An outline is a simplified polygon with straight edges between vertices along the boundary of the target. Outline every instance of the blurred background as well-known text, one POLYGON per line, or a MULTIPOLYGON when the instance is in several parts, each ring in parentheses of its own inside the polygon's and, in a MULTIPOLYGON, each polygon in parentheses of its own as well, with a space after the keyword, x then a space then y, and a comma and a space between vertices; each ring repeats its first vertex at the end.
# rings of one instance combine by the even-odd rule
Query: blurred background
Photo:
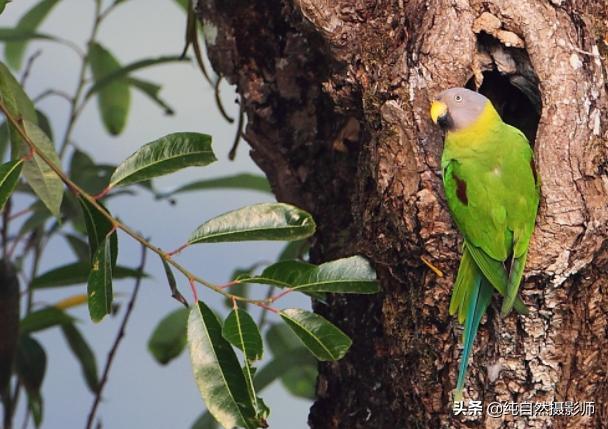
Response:
MULTIPOLYGON (((221 117, 214 101, 214 92, 193 62, 158 65, 138 72, 134 75, 163 85, 161 95, 175 110, 175 115, 169 116, 139 92, 132 90, 132 104, 127 127, 119 137, 112 137, 103 128, 95 100, 88 104, 77 124, 72 137, 76 147, 90 154, 96 163, 117 164, 144 144, 172 132, 192 131, 211 134, 219 161, 207 167, 190 169, 154 181, 160 191, 169 191, 192 181, 245 172, 263 174, 249 158, 247 145, 242 141, 235 161, 229 161, 227 155, 232 145, 236 128, 221 117)), ((132 317, 112 368, 98 413, 105 428, 188 428, 205 409, 194 381, 187 352, 166 366, 159 365, 147 350, 147 341, 160 319, 180 306, 171 297, 158 256, 149 253, 146 271, 151 277, 144 280, 132 317)), ((274 200, 270 194, 252 191, 210 190, 176 195, 174 206, 166 200, 156 200, 151 193, 139 189, 137 196, 118 196, 107 201, 110 211, 163 249, 176 249, 200 223, 218 214, 250 204, 274 200)), ((97 39, 124 65, 145 58, 180 54, 183 48, 186 16, 175 0, 131 0, 123 2, 103 23, 97 39)), ((47 372, 42 389, 44 400, 43 428, 83 428, 94 397, 84 382, 80 367, 57 327, 33 335, 45 346, 48 359, 47 372)), ((207 280, 219 283, 227 282, 235 268, 250 266, 259 261, 273 262, 283 247, 282 243, 257 242, 192 246, 177 257, 178 261, 207 280)), ((50 88, 74 93, 81 59, 67 47, 43 41, 32 41, 28 46, 26 58, 39 51, 25 84, 26 91, 32 99, 50 88)), ((118 314, 97 324, 91 323, 86 305, 69 310, 97 356, 98 371, 102 370, 133 287, 133 280, 121 280, 114 283, 115 298, 121 305, 118 314)), ((90 32, 94 15, 94 0, 61 0, 38 30, 71 40, 82 47, 90 32)), ((270 428, 305 428, 310 401, 293 397, 278 381, 260 394, 271 409, 270 428)), ((46 97, 36 106, 50 118, 55 136, 64 136, 69 104, 61 97, 46 97)), ((76 260, 63 239, 51 240, 40 265, 40 273, 76 260)), ((12 0, 0 17, 0 27, 13 27, 39 0, 12 0)), ((36 308, 85 291, 86 285, 43 290, 35 295, 36 308)), ((119 264, 136 268, 140 256, 140 246, 123 234, 119 234, 119 264)), ((224 106, 231 117, 239 116, 234 87, 222 84, 220 91, 224 106)), ((199 297, 225 316, 228 312, 222 299, 212 291, 200 289, 199 297)), ((290 294, 281 307, 296 306, 310 308, 309 300, 298 294, 290 294)), ((33 199, 18 193, 13 201, 13 212, 29 207, 33 199)), ((178 276, 178 285, 187 299, 191 299, 187 281, 178 276)), ((25 410, 23 397, 15 426, 21 427, 25 410)), ((257 319, 256 308, 251 313, 257 319)))

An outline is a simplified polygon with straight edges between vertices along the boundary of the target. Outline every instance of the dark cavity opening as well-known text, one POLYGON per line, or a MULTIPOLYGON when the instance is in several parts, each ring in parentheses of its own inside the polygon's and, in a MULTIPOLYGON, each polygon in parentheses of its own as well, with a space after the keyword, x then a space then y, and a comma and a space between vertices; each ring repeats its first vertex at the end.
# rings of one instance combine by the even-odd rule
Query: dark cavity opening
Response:
MULTIPOLYGON (((534 143, 540 118, 540 110, 537 109, 532 101, 519 89, 515 86, 511 84, 509 77, 503 75, 496 71, 488 71, 483 73, 484 77, 483 82, 478 91, 490 99, 501 116, 503 121, 521 130, 532 144, 534 143)), ((474 79, 472 78, 467 82, 466 87, 475 91, 474 79)))
MULTIPOLYGON (((538 78, 532 68, 528 55, 524 49, 508 48, 489 35, 483 33, 478 36, 478 49, 486 60, 483 66, 483 81, 478 91, 490 99, 505 122, 521 130, 532 144, 534 144, 542 108, 541 97, 538 85, 538 78), (509 59, 510 68, 505 70, 505 58, 509 59)), ((475 90, 475 81, 473 77, 466 84, 467 88, 475 90)))

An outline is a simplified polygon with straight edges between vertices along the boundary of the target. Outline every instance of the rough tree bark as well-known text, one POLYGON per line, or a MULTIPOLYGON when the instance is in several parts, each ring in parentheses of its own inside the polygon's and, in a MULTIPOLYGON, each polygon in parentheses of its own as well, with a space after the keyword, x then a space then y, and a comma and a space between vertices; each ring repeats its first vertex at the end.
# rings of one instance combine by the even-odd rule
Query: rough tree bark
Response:
POLYGON ((536 428, 608 428, 608 99, 606 78, 608 43, 608 3, 604 0, 199 0, 197 9, 204 26, 209 55, 216 71, 237 86, 248 120, 245 133, 253 158, 268 176, 279 200, 294 203, 314 213, 319 225, 311 256, 317 261, 358 253, 369 257, 377 268, 383 292, 375 296, 332 298, 327 306, 315 303, 315 310, 334 321, 355 339, 352 351, 340 362, 321 365, 316 400, 308 420, 312 428, 437 428, 441 427, 536 428), (439 171, 441 136, 428 119, 429 99, 445 87, 480 85, 509 121, 524 130, 534 143, 538 170, 542 180, 542 200, 522 294, 531 311, 529 317, 497 317, 496 301, 482 325, 476 344, 465 398, 493 401, 595 401, 596 415, 584 417, 454 417, 451 412, 451 395, 457 371, 460 328, 448 314, 449 296, 458 260, 460 239, 446 211, 439 171), (421 262, 423 256, 447 274, 442 279, 421 262))

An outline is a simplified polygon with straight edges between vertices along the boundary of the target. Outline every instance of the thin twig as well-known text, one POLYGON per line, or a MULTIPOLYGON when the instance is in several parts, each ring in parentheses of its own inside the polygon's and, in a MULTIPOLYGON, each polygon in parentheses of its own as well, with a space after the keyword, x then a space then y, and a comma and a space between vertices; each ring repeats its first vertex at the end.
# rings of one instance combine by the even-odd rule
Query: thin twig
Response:
POLYGON ((272 303, 273 303, 285 296, 291 293, 297 289, 291 288, 285 288, 282 292, 268 299, 267 302, 272 303))
POLYGON ((65 92, 57 90, 51 89, 47 89, 32 100, 35 104, 39 102, 45 98, 52 95, 60 97, 71 103, 72 101, 72 97, 68 94, 65 92))
POLYGON ((429 268, 439 277, 443 277, 444 275, 442 271, 428 260, 428 259, 423 256, 420 256, 421 261, 429 268))
POLYGON ((13 240, 11 246, 7 248, 6 255, 5 253, 6 258, 11 259, 12 256, 16 250, 18 245, 26 236, 25 234, 18 234, 13 240))
POLYGON ((244 121, 244 104, 242 100, 240 100, 239 109, 239 116, 237 125, 237 129, 231 150, 230 151, 228 156, 229 160, 233 161, 235 159, 238 146, 242 136, 242 132, 244 121))
POLYGON ((224 118, 225 120, 231 124, 235 121, 233 118, 229 116, 224 107, 221 99, 220 90, 220 85, 222 80, 222 76, 218 76, 215 82, 214 87, 214 95, 216 104, 218 109, 220 113, 224 118))
POLYGON ((198 294, 196 287, 195 280, 193 277, 189 277, 188 280, 193 296, 195 306, 197 304, 198 304, 199 299, 198 294))
POLYGON ((54 41, 74 51, 79 57, 83 58, 87 55, 86 54, 77 44, 68 39, 64 39, 60 37, 56 36, 53 36, 53 41, 54 41))
MULTIPOLYGON (((33 259, 30 272, 30 276, 28 282, 25 317, 32 312, 34 290, 31 286, 31 282, 37 275, 41 258, 43 254, 46 242, 32 232, 32 239, 36 243, 31 247, 34 251, 33 259)), ((17 409, 22 386, 20 380, 17 380, 14 389, 11 404, 12 402, 12 409, 4 412, 10 412, 10 421, 12 422, 17 409)), ((24 259, 30 248, 26 248, 21 258, 24 259)), ((30 411, 28 408, 28 414, 30 411)), ((6 257, 10 258, 11 256, 6 257)))
POLYGON ((142 246, 140 263, 137 270, 138 276, 135 282, 135 286, 122 321, 113 344, 109 352, 106 362, 102 377, 99 384, 92 406, 87 419, 86 429, 90 429, 92 428, 98 406, 100 402, 103 390, 108 380, 110 369, 116 355, 117 350, 121 342, 125 335, 127 324, 132 313, 141 283, 146 262, 147 248, 142 246))
POLYGON ((104 11, 100 13, 100 21, 104 19, 112 12, 114 8, 118 6, 121 3, 116 1, 113 3, 104 10, 104 11))
MULTIPOLYGON (((260 317, 258 321, 258 326, 261 331, 266 322, 268 311, 264 308, 262 308, 261 311, 260 317)), ((275 289, 275 286, 269 286, 265 297, 265 301, 268 301, 271 297, 275 289)))
POLYGON ((167 253, 168 258, 169 257, 172 257, 180 253, 191 244, 189 243, 185 243, 176 249, 167 253))
POLYGON ((82 105, 84 102, 79 102, 84 88, 88 61, 88 51, 95 41, 99 27, 103 19, 106 15, 102 15, 101 8, 101 1, 96 1, 94 22, 90 37, 87 43, 87 53, 84 57, 83 55, 79 74, 77 87, 74 95, 71 99, 71 101, 68 124, 61 144, 58 153, 59 159, 63 159, 65 152, 70 141, 70 138, 75 126, 75 124, 82 110, 82 105))
POLYGON ((233 280, 223 285, 218 285, 219 288, 223 290, 226 289, 228 289, 241 283, 237 280, 233 280))
POLYGON ((204 62, 202 52, 199 41, 198 36, 198 23, 193 14, 194 12, 190 9, 188 17, 189 21, 191 18, 192 22, 188 21, 187 30, 191 33, 186 37, 190 39, 195 54, 195 58, 200 70, 205 78, 209 83, 209 84, 213 84, 208 72, 207 71, 204 62))
POLYGON ((31 72, 31 70, 36 59, 42 54, 42 50, 38 50, 35 52, 29 57, 22 76, 21 81, 20 83, 22 87, 24 87, 31 72))
POLYGON ((28 208, 23 209, 14 213, 10 213, 10 215, 8 215, 8 210, 6 216, 9 220, 13 220, 21 216, 29 213, 33 211, 33 209, 32 207, 28 207, 28 208))
POLYGON ((272 307, 262 302, 257 302, 256 304, 264 309, 274 313, 277 314, 280 312, 277 308, 272 307))
POLYGON ((194 16, 192 12, 192 0, 188 0, 187 8, 186 21, 185 41, 185 45, 182 51, 181 56, 182 58, 186 58, 185 57, 189 48, 191 44, 191 33, 192 35, 191 28, 195 25, 195 21, 194 16))
POLYGON ((30 283, 28 286, 28 291, 29 291, 27 299, 26 314, 27 316, 31 313, 33 306, 33 298, 34 290, 31 286, 31 283, 37 276, 40 263, 46 243, 38 234, 33 234, 33 240, 35 240, 34 249, 33 260, 30 273, 30 283))

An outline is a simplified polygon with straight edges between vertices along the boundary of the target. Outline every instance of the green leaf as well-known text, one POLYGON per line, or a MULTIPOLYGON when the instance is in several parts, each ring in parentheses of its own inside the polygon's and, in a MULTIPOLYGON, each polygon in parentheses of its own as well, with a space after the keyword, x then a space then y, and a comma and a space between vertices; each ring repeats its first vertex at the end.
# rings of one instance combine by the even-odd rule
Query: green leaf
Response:
MULTIPOLYGON (((61 165, 53 144, 42 130, 35 124, 29 121, 24 121, 24 127, 26 133, 36 148, 36 153, 31 160, 24 162, 23 173, 26 180, 32 189, 49 210, 56 218, 60 218, 60 209, 63 196, 63 183, 60 178, 52 169, 37 153, 41 153, 56 166, 61 165)), ((19 150, 20 156, 27 156, 30 152, 30 148, 22 142, 19 146, 19 150)))
MULTIPOLYGON (((0 160, 4 160, 4 158, 11 141, 11 135, 9 127, 7 122, 3 122, 0 126, 0 160)), ((0 99, 2 96, 0 92, 0 99)))
POLYGON ((14 42, 26 42, 32 40, 57 40, 56 38, 48 34, 41 33, 33 31, 18 28, 4 27, 0 27, 0 41, 7 43, 14 42))
POLYGON ((69 245, 75 256, 81 261, 89 261, 90 259, 89 251, 89 247, 87 243, 79 237, 73 234, 64 234, 64 237, 69 245))
POLYGON ((316 365, 316 360, 309 352, 307 348, 301 346, 292 349, 287 353, 276 356, 260 369, 256 371, 254 379, 254 384, 256 391, 260 391, 267 387, 274 381, 283 377, 286 373, 295 368, 302 366, 307 366, 316 365))
MULTIPOLYGON (((257 408, 256 406, 257 413, 256 417, 258 426, 265 428, 270 427, 266 421, 270 413, 270 409, 265 403, 263 399, 257 396, 257 408)), ((253 391, 253 386, 251 388, 253 391)))
POLYGON ((216 420, 214 419, 208 411, 200 415, 190 428, 193 429, 217 429, 218 427, 216 420))
MULTIPOLYGON (((5 65, 0 62, 0 99, 3 103, 8 111, 15 119, 28 121, 35 124, 38 118, 33 104, 19 83, 5 65)), ((2 139, 3 151, 4 151, 8 142, 11 143, 12 158, 15 160, 30 153, 30 148, 22 139, 17 130, 10 126, 5 121, 6 130, 2 139)), ((37 161, 35 158, 27 163, 33 164, 37 161)), ((31 173, 36 179, 37 174, 31 173)))
POLYGON ((248 206, 223 214, 208 221, 198 227, 190 237, 188 241, 190 244, 256 240, 272 240, 289 241, 303 239, 314 234, 316 227, 315 223, 311 215, 305 211, 291 205, 280 203, 265 203, 248 206))
POLYGON ((191 308, 188 323, 188 341, 192 366, 195 379, 202 397, 209 411, 224 428, 230 429, 236 426, 252 429, 257 427, 255 420, 256 411, 249 395, 245 378, 234 351, 230 345, 222 336, 222 327, 212 310, 203 303, 199 302, 191 308))
POLYGON ((94 195, 100 193, 105 187, 108 182, 111 175, 115 168, 115 166, 110 165, 96 164, 87 153, 77 149, 74 151, 70 161, 69 172, 70 170, 70 178, 88 193, 94 195))
POLYGON ((294 396, 306 399, 314 399, 316 395, 316 382, 318 374, 317 366, 316 362, 306 365, 294 366, 286 371, 281 377, 281 381, 286 390, 294 396))
POLYGON ((127 79, 129 85, 139 90, 153 101, 163 109, 166 115, 172 115, 175 113, 173 108, 165 101, 161 98, 159 94, 162 88, 161 86, 154 83, 131 77, 127 79))
POLYGON ((86 94, 85 99, 89 98, 96 93, 99 92, 118 79, 124 79, 131 73, 138 70, 152 66, 172 62, 190 62, 189 58, 185 58, 180 56, 162 56, 164 57, 153 58, 137 61, 126 66, 117 68, 96 81, 89 89, 86 94))
POLYGON ((187 301, 180 292, 177 286, 177 283, 174 275, 168 262, 161 256, 160 258, 163 266, 172 295, 171 296, 175 299, 181 303, 188 309, 189 305, 187 301))
POLYGON ((338 328, 320 315, 300 309, 288 309, 280 311, 280 315, 287 325, 298 337, 307 348, 321 361, 333 361, 341 359, 346 353, 352 344, 352 340, 338 328))
POLYGON ((267 179, 263 176, 247 173, 246 173, 198 181, 185 185, 164 194, 159 195, 159 197, 165 197, 172 196, 178 193, 190 192, 195 191, 211 189, 232 189, 257 191, 270 193, 271 191, 270 186, 267 179))
POLYGON ((359 256, 353 256, 322 264, 318 266, 300 261, 282 261, 269 266, 259 276, 245 277, 238 278, 240 282, 269 284, 281 287, 286 287, 303 292, 320 292, 343 293, 374 294, 379 290, 375 272, 366 259, 359 256))
POLYGON ((211 137, 205 134, 186 132, 167 135, 143 146, 118 166, 111 178, 109 187, 122 186, 147 180, 156 177, 172 173, 187 167, 207 165, 217 160, 211 148, 211 137))
POLYGON ((186 334, 189 309, 181 308, 170 313, 161 320, 155 329, 148 342, 148 349, 158 363, 164 365, 180 355, 185 347, 186 343, 186 334))
MULTIPOLYGON (((294 349, 302 347, 300 340, 294 336, 290 328, 283 324, 275 323, 270 326, 266 333, 265 338, 271 352, 275 357, 290 353, 294 349)), ((316 362, 310 353, 304 352, 309 355, 313 362, 316 362)))
MULTIPOLYGON (((16 29, 25 32, 33 32, 36 30, 59 0, 42 0, 32 8, 20 19, 15 28, 16 29)), ((16 70, 20 69, 27 46, 27 40, 25 41, 6 43, 4 52, 6 61, 12 68, 16 70)))
POLYGON ((8 1, 11 1, 9 0, 0 0, 0 12, 1 14, 4 10, 8 1))
POLYGON ((21 226, 19 230, 19 235, 24 235, 37 229, 43 227, 46 221, 50 218, 51 214, 46 207, 40 200, 36 200, 30 207, 31 213, 32 213, 21 226))
POLYGON ((0 62, 0 97, 6 106, 11 115, 18 119, 22 118, 31 122, 36 122, 37 117, 33 103, 29 98, 19 83, 5 65, 0 62))
POLYGON ((13 161, 0 165, 0 211, 1 211, 15 189, 19 179, 23 165, 23 162, 20 158, 19 160, 13 161))
MULTIPOLYGON (((82 209, 89 241, 91 264, 101 243, 105 240, 107 235, 113 230, 113 225, 96 207, 87 200, 81 197, 78 197, 82 209)), ((112 258, 112 268, 115 267, 118 250, 117 233, 113 231, 110 237, 110 247, 112 258)), ((99 202, 97 203, 107 212, 106 208, 99 202)))
POLYGON ((46 354, 43 348, 38 341, 28 335, 22 335, 19 340, 16 363, 16 368, 25 388, 29 391, 36 391, 40 390, 46 371, 46 354))
POLYGON ((112 302, 113 298, 112 285, 112 264, 113 256, 111 250, 111 240, 105 238, 100 244, 94 256, 88 281, 88 290, 87 288, 89 313, 93 322, 99 322, 108 314, 112 313, 112 302))
POLYGON ((32 312, 24 317, 20 323, 20 330, 21 334, 25 334, 44 330, 53 327, 71 323, 73 322, 73 318, 63 311, 55 307, 50 306, 32 312))
POLYGON ((46 115, 46 114, 41 111, 37 109, 36 108, 37 122, 37 123, 40 128, 52 142, 53 140, 53 134, 51 124, 49 119, 46 115))
MULTIPOLYGON (((128 83, 125 78, 118 78, 109 80, 98 93, 98 103, 103 123, 107 131, 112 135, 118 135, 123 131, 126 124, 130 106, 130 88, 128 83)), ((93 43, 89 49, 88 60, 92 71, 95 84, 97 84, 110 76, 117 71, 121 69, 121 66, 112 54, 105 48, 97 43, 93 43)))
POLYGON ((253 361, 262 359, 263 353, 263 344, 258 327, 250 314, 244 310, 236 309, 231 312, 224 323, 222 334, 225 339, 241 350, 249 361, 253 361))
POLYGON ((47 359, 45 351, 38 341, 31 337, 23 334, 20 338, 17 352, 16 367, 16 371, 22 384, 26 389, 28 396, 28 403, 36 425, 38 427, 42 420, 42 398, 40 392, 42 383, 45 375, 47 363, 47 359))
MULTIPOLYGON (((70 192, 66 192, 64 195, 64 201, 62 207, 62 212, 65 220, 71 222, 73 231, 77 235, 83 235, 88 238, 87 229, 82 204, 80 201, 81 195, 75 196, 70 192)), ((85 261, 91 259, 89 247, 88 243, 88 239, 84 239, 87 244, 85 261)))
POLYGON ((254 371, 251 366, 251 362, 262 358, 263 352, 263 344, 258 327, 251 316, 246 311, 237 308, 230 313, 224 324, 222 332, 223 337, 243 352, 245 357, 245 363, 243 370, 247 384, 249 395, 257 414, 263 413, 262 418, 266 418, 267 410, 260 407, 253 383, 253 375, 254 371))
POLYGON ((36 392, 27 392, 28 400, 28 407, 33 417, 34 423, 37 429, 41 426, 43 414, 43 401, 40 391, 36 392))
POLYGON ((73 323, 61 325, 62 332, 72 352, 79 362, 87 385, 93 394, 97 393, 99 384, 96 359, 93 352, 83 336, 73 323))
MULTIPOLYGON (((89 261, 81 261, 72 263, 52 269, 38 276, 32 281, 31 286, 34 289, 62 287, 86 283, 88 279, 91 267, 89 261)), ((139 278, 139 270, 120 266, 115 266, 112 270, 112 276, 114 279, 135 278, 139 278)), ((143 277, 149 277, 144 272, 143 277)))
POLYGON ((290 242, 285 246, 279 255, 278 260, 279 261, 302 259, 308 251, 310 246, 308 240, 299 240, 290 242))
MULTIPOLYGON (((54 165, 59 165, 59 161, 53 145, 46 135, 36 124, 38 117, 32 103, 16 80, 4 65, 0 63, 0 94, 10 113, 18 119, 23 119, 24 131, 29 137, 39 153, 43 153, 54 165)), ((61 180, 43 160, 36 153, 31 160, 25 162, 23 168, 23 174, 33 190, 55 216, 59 216, 59 209, 63 195, 63 185, 61 180)), ((30 155, 31 149, 19 136, 16 131, 12 129, 10 134, 14 159, 30 155)))
POLYGON ((283 324, 273 324, 266 333, 266 340, 271 351, 275 359, 256 373, 256 386, 259 384, 258 375, 263 382, 265 377, 280 378, 283 385, 292 395, 299 397, 310 399, 314 397, 317 373, 317 361, 293 334, 290 328, 283 324), (299 359, 294 359, 295 355, 299 359))
POLYGON ((188 11, 189 5, 189 0, 175 0, 178 5, 185 11, 188 11))

